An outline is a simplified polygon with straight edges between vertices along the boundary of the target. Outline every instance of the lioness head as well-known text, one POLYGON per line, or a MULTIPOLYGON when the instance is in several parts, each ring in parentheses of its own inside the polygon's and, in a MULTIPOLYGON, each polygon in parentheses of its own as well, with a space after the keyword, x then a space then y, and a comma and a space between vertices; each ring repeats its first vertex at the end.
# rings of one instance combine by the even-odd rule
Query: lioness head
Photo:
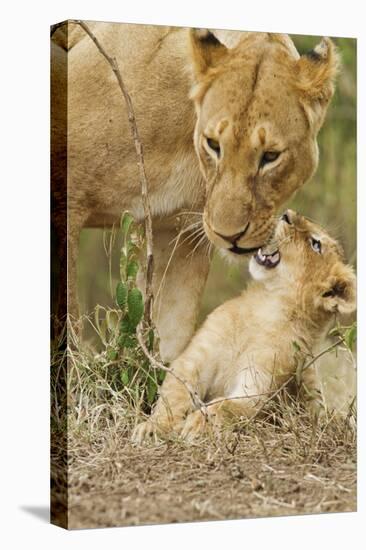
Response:
POLYGON ((356 278, 352 267, 345 264, 342 247, 323 230, 320 226, 291 210, 287 210, 280 219, 275 229, 273 242, 263 249, 259 249, 250 261, 250 271, 254 279, 261 280, 275 288, 287 289, 296 293, 296 304, 300 311, 304 311, 318 319, 333 313, 347 314, 353 312, 356 306, 356 278))
POLYGON ((288 36, 263 33, 247 34, 234 48, 228 49, 209 30, 191 30, 191 45, 195 84, 191 92, 197 113, 194 141, 201 169, 205 179, 207 196, 203 219, 206 234, 212 243, 231 254, 246 254, 261 247, 268 239, 273 229, 275 212, 289 197, 311 177, 318 164, 318 151, 316 139, 332 95, 338 60, 334 45, 329 39, 325 39, 310 53, 300 57, 288 36))

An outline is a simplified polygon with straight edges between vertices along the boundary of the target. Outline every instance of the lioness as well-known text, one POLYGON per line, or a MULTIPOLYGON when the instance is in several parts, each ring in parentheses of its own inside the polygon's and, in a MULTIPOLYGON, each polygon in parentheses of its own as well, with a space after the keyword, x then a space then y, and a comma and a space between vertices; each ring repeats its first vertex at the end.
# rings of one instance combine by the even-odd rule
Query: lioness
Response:
MULTIPOLYGON (((318 162, 317 136, 333 93, 338 58, 332 41, 325 39, 308 54, 300 57, 288 35, 230 32, 111 23, 91 23, 94 34, 111 57, 115 57, 131 96, 144 149, 154 230, 156 318, 161 340, 161 354, 166 361, 172 360, 183 350, 193 334, 200 299, 208 273, 209 261, 205 246, 198 246, 201 235, 198 224, 191 223, 192 240, 187 232, 176 247, 173 241, 183 227, 190 228, 189 216, 201 216, 199 221, 210 242, 230 256, 247 255, 262 246, 272 233, 275 211, 313 175, 318 162), (188 216, 178 216, 188 210, 188 216)), ((76 271, 80 230, 84 227, 106 227, 119 222, 122 211, 129 210, 141 221, 143 214, 136 157, 123 98, 112 70, 89 37, 79 31, 66 34, 57 29, 52 46, 52 165, 53 222, 58 242, 61 279, 68 280, 68 304, 70 315, 77 317, 76 271)), ((74 24, 66 24, 68 29, 74 29, 74 24)))
MULTIPOLYGON (((265 399, 295 373, 300 361, 311 358, 312 349, 335 313, 351 313, 355 308, 356 279, 352 268, 344 263, 342 251, 338 243, 326 234, 322 228, 289 209, 281 218, 276 227, 274 243, 269 250, 261 249, 250 259, 249 270, 254 280, 240 296, 221 305, 210 315, 181 356, 173 362, 172 369, 179 378, 185 380, 207 405, 206 412, 216 425, 222 423, 226 418, 242 416, 249 417, 256 413, 265 399), (295 350, 294 341, 299 349, 295 350)), ((183 383, 169 373, 161 388, 161 394, 151 418, 137 427, 134 433, 134 440, 139 443, 155 431, 182 430, 183 437, 192 438, 206 429, 205 416, 200 409, 194 411, 191 397, 183 383)), ((309 391, 316 382, 314 369, 310 368, 303 371, 304 381, 309 391)))

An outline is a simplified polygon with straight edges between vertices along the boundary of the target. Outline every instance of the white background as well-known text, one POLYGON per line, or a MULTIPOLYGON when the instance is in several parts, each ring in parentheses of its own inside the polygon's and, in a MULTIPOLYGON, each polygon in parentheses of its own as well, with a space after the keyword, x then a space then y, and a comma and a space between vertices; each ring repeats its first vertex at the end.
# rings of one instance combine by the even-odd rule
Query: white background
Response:
POLYGON ((212 27, 354 37, 358 37, 359 69, 359 135, 358 209, 359 213, 359 281, 365 281, 364 241, 365 235, 365 129, 366 93, 365 19, 362 13, 362 1, 317 0, 225 1, 207 0, 160 1, 59 0, 58 3, 12 1, 1 9, 1 113, 0 123, 2 142, 1 146, 0 233, 1 239, 0 298, 1 316, 0 381, 1 431, 0 540, 4 549, 20 548, 55 549, 73 548, 84 549, 124 547, 134 549, 199 547, 212 549, 231 546, 263 548, 306 548, 357 549, 361 547, 361 529, 365 534, 365 408, 362 402, 365 397, 365 360, 364 283, 359 284, 359 426, 359 513, 331 515, 133 528, 121 528, 68 532, 48 524, 45 515, 49 490, 49 447, 48 436, 49 384, 48 380, 49 280, 49 25, 70 18, 212 27))

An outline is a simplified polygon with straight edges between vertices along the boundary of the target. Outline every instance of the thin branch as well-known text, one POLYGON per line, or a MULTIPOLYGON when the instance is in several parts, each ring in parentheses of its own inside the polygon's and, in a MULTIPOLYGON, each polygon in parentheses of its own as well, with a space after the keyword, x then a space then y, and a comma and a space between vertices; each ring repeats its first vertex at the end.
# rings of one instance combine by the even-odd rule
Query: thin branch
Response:
POLYGON ((154 265, 153 254, 153 244, 152 221, 151 212, 148 195, 148 183, 145 168, 143 147, 138 130, 134 110, 131 99, 121 75, 116 58, 110 57, 86 23, 80 20, 70 21, 78 24, 88 35, 94 43, 99 51, 109 64, 116 78, 126 103, 128 118, 137 156, 137 160, 141 190, 141 194, 144 213, 144 219, 146 243, 146 292, 144 320, 150 326, 152 326, 153 290, 152 281, 154 265))
POLYGON ((184 379, 175 373, 173 369, 167 367, 161 362, 156 359, 150 352, 146 346, 143 334, 142 335, 141 325, 139 325, 136 332, 138 340, 142 350, 145 355, 149 360, 151 365, 154 369, 160 369, 170 374, 175 377, 178 381, 184 385, 188 392, 194 405, 198 408, 202 409, 203 414, 206 414, 206 407, 205 403, 201 400, 196 390, 184 379))

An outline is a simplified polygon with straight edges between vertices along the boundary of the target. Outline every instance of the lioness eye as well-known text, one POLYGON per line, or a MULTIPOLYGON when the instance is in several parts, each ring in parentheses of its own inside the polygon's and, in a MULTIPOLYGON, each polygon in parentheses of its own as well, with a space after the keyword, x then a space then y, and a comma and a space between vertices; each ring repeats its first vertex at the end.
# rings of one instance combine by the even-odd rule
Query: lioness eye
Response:
POLYGON ((318 253, 321 254, 321 243, 320 241, 313 238, 310 238, 310 243, 313 250, 318 253))
POLYGON ((211 138, 206 138, 207 144, 211 150, 212 149, 219 157, 221 151, 219 142, 211 138))
POLYGON ((260 163, 261 168, 262 167, 267 164, 274 162, 279 156, 280 154, 280 152, 272 151, 268 151, 263 153, 260 163))

